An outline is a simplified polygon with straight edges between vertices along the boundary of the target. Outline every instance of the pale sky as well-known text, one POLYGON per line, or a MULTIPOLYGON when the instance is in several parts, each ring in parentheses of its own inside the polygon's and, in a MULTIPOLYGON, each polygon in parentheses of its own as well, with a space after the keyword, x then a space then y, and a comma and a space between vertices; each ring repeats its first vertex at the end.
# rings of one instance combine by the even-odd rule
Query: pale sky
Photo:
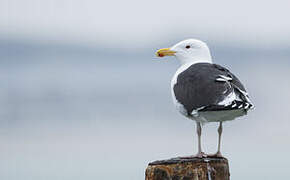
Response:
POLYGON ((136 47, 141 47, 153 42, 165 41, 171 38, 176 40, 179 37, 190 37, 208 39, 214 39, 220 41, 239 42, 244 43, 257 44, 267 46, 283 44, 290 44, 290 39, 289 35, 290 29, 289 12, 290 2, 285 0, 267 1, 254 1, 250 0, 236 1, 227 1, 223 0, 215 1, 176 1, 161 1, 149 0, 143 1, 129 0, 115 1, 109 0, 103 1, 73 0, 0 0, 0 35, 10 38, 27 38, 49 40, 72 41, 81 41, 94 43, 113 44, 114 46, 129 45, 133 45, 136 47))

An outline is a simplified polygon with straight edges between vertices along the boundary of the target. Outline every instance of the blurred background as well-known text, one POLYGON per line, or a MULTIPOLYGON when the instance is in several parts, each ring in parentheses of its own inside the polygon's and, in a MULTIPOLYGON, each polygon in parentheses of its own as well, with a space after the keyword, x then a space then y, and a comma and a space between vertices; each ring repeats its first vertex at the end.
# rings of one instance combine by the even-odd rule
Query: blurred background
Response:
MULTIPOLYGON (((225 124, 222 142, 222 152, 229 160, 232 179, 237 180, 247 179, 266 180, 289 178, 290 124, 289 112, 290 88, 290 40, 289 1, 191 1, 141 1, 125 0, 121 1, 55 0, 48 1, 40 0, 0 0, 0 180, 47 180, 144 179, 144 171, 149 161, 196 154, 196 144, 195 123, 184 118, 175 110, 171 100, 170 81, 179 64, 175 58, 157 58, 153 56, 157 49, 170 46, 185 38, 196 38, 205 41, 210 47, 214 62, 225 66, 235 73, 246 86, 256 108, 246 116, 225 124)), ((208 153, 215 153, 217 144, 217 124, 207 124, 203 131, 203 146, 208 153)))

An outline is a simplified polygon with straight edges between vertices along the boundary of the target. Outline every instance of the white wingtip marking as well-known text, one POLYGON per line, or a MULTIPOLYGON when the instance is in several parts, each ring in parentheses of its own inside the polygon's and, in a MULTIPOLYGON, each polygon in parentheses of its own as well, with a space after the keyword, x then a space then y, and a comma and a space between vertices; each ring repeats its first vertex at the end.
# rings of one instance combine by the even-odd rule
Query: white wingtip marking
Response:
POLYGON ((225 96, 225 99, 218 103, 218 105, 222 105, 227 106, 231 104, 235 99, 236 101, 236 95, 233 90, 226 98, 225 96))
POLYGON ((218 78, 215 80, 221 82, 225 82, 228 81, 222 78, 218 78))
POLYGON ((222 75, 219 75, 220 77, 226 80, 231 81, 232 79, 233 78, 222 75))

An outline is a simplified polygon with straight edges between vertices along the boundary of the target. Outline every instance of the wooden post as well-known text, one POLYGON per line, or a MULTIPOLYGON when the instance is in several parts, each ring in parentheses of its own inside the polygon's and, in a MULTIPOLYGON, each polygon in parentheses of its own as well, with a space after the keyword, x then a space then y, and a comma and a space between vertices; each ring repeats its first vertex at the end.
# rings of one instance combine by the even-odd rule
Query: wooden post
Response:
POLYGON ((166 160, 156 161, 149 163, 148 167, 147 167, 145 175, 146 175, 145 179, 148 180, 229 180, 230 178, 229 167, 227 158, 206 158, 184 157, 177 157, 179 158, 174 158, 166 160))

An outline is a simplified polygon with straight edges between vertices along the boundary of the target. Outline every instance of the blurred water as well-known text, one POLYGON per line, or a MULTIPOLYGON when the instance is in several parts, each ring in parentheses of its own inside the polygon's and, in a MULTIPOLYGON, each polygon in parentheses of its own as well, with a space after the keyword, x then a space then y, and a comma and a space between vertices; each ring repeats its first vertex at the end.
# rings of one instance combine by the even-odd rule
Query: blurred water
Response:
MULTIPOLYGON (((172 58, 158 60, 153 56, 157 47, 149 47, 134 53, 124 52, 120 49, 106 49, 98 47, 75 46, 6 41, 0 44, 0 145, 0 179, 18 180, 61 179, 144 179, 144 171, 149 161, 183 155, 190 155, 196 152, 195 122, 187 120, 176 112, 171 102, 170 87, 170 80, 179 64, 172 58)), ((237 74, 246 86, 256 107, 247 117, 225 124, 222 151, 229 160, 232 179, 287 179, 287 175, 290 146, 289 117, 290 83, 289 79, 290 53, 283 49, 248 49, 244 47, 225 47, 219 44, 213 44, 211 49, 216 63, 224 65, 237 74)), ((215 152, 217 136, 215 124, 210 124, 205 127, 204 146, 207 152, 215 152)))

